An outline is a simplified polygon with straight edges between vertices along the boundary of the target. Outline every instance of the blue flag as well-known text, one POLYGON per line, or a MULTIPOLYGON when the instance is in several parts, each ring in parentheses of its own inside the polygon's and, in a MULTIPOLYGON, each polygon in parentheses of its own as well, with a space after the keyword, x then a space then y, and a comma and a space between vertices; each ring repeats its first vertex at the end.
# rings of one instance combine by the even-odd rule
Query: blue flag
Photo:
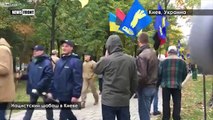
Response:
MULTIPOLYGON (((162 14, 163 15, 157 15, 156 17, 154 26, 155 30, 156 30, 158 31, 158 35, 161 39, 166 40, 166 28, 169 24, 170 23, 166 20, 166 16, 162 14)), ((164 11, 163 10, 160 4, 158 4, 158 10, 164 11)))
POLYGON ((152 19, 148 14, 146 10, 144 8, 139 2, 138 0, 135 0, 126 16, 124 20, 121 24, 119 30, 123 31, 127 36, 131 36, 134 37, 138 35, 138 33, 142 32, 142 29, 146 27, 151 23, 152 19))

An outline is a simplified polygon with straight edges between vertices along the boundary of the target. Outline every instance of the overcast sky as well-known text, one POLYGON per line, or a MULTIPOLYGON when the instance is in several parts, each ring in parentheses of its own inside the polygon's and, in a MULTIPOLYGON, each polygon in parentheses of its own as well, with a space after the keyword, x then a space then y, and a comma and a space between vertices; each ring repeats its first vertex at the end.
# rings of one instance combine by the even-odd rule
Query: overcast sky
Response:
MULTIPOLYGON (((186 24, 186 20, 180 19, 177 20, 179 26, 180 24, 181 28, 182 32, 183 30, 183 34, 186 38, 186 41, 188 37, 186 36, 190 36, 189 35, 191 31, 191 26, 186 24)), ((213 9, 213 0, 201 0, 201 9, 213 9)), ((171 0, 171 3, 175 4, 175 0, 171 0)))

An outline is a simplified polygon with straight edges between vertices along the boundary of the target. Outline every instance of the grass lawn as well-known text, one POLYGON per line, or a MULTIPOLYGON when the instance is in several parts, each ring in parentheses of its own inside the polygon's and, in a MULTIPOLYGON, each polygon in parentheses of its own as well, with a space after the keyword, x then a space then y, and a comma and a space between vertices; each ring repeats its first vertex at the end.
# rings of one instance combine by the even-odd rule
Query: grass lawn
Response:
MULTIPOLYGON (((200 76, 197 81, 195 81, 191 80, 191 79, 186 82, 183 88, 182 95, 182 101, 181 116, 183 120, 202 120, 203 118, 203 80, 202 82, 203 78, 204 77, 200 76)), ((207 108, 207 120, 212 120, 213 118, 213 109, 208 106, 208 103, 210 99, 212 90, 212 86, 213 76, 210 76, 206 77, 206 84, 207 108)), ((172 100, 171 103, 171 108, 172 106, 172 100)))
POLYGON ((16 97, 15 102, 28 102, 29 101, 29 97, 26 93, 26 81, 20 80, 18 83, 16 91, 16 97))
MULTIPOLYGON (((203 80, 202 82, 203 78, 202 76, 200 77, 199 77, 197 81, 189 80, 184 87, 183 91, 182 100, 182 113, 181 115, 184 120, 199 120, 203 119, 203 80)), ((210 99, 212 91, 212 86, 213 76, 209 76, 207 77, 206 78, 206 94, 207 100, 206 98, 207 104, 207 119, 209 120, 213 119, 213 109, 209 107, 208 106, 208 102, 210 99)))
MULTIPOLYGON (((29 102, 29 97, 26 93, 26 81, 22 80, 20 80, 17 85, 16 94, 15 102, 25 102, 23 103, 29 102)), ((18 112, 22 110, 20 110, 13 110, 13 112, 18 112)), ((41 102, 42 100, 43 99, 39 98, 38 102, 41 102)))
MULTIPOLYGON (((29 102, 29 95, 26 94, 26 81, 22 80, 21 79, 18 83, 16 93, 16 97, 15 102, 29 102)), ((42 100, 43 99, 39 98, 38 102, 42 102, 42 100)))

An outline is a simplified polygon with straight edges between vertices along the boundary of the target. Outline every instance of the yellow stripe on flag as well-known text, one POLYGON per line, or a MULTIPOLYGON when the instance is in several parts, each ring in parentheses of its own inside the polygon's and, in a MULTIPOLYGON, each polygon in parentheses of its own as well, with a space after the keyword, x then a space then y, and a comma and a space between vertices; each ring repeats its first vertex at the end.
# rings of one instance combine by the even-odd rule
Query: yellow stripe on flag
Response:
POLYGON ((162 28, 165 27, 166 23, 164 22, 166 22, 166 18, 165 15, 162 19, 162 28))
POLYGON ((121 27, 115 24, 117 23, 113 22, 109 22, 110 30, 111 31, 122 33, 124 33, 118 29, 120 28, 118 27, 121 27))

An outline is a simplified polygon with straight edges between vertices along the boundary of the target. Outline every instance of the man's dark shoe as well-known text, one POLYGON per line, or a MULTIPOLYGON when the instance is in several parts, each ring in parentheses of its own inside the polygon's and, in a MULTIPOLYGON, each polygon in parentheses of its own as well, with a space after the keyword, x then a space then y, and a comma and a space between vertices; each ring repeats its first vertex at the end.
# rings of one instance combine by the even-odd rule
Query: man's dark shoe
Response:
POLYGON ((157 112, 153 112, 153 115, 160 115, 162 113, 159 111, 155 111, 157 112))

